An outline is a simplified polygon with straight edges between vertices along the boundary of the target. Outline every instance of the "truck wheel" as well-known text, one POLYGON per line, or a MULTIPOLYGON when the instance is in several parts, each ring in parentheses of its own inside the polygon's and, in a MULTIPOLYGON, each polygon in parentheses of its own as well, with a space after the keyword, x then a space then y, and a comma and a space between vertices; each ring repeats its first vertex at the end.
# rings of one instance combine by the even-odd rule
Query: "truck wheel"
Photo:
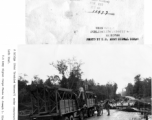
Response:
POLYGON ((92 116, 94 116, 94 109, 90 110, 92 111, 92 116))
POLYGON ((88 115, 88 110, 85 111, 86 118, 90 117, 88 115))
POLYGON ((73 114, 72 116, 71 114, 69 120, 74 120, 73 114))
POLYGON ((88 113, 89 117, 92 117, 92 110, 90 108, 88 113))
POLYGON ((84 117, 83 112, 80 112, 79 118, 80 120, 84 120, 84 117))

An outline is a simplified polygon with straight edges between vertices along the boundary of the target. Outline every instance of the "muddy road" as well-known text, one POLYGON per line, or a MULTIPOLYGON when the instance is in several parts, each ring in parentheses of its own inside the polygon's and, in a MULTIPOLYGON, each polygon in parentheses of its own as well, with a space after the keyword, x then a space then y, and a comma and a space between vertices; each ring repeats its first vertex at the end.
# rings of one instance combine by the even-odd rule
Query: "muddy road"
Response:
MULTIPOLYGON (((85 119, 86 120, 144 120, 142 115, 138 112, 126 112, 115 110, 110 110, 110 116, 107 116, 107 111, 105 110, 104 109, 103 114, 104 115, 98 116, 95 114, 93 117, 85 119)), ((150 115, 148 120, 151 120, 152 119, 150 115)))

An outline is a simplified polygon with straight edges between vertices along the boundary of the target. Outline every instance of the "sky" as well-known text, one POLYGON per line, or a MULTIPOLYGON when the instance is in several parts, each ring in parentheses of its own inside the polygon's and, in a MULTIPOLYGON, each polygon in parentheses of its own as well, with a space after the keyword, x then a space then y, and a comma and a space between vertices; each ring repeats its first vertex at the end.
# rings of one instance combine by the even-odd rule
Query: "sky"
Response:
POLYGON ((152 77, 152 46, 148 45, 143 45, 145 46, 139 45, 96 45, 20 45, 18 48, 18 73, 21 74, 28 74, 27 79, 31 82, 33 76, 36 75, 45 80, 47 77, 47 75, 57 75, 59 74, 57 70, 52 66, 49 64, 58 60, 65 59, 70 59, 74 58, 78 61, 82 61, 84 63, 81 67, 83 73, 82 78, 83 79, 94 79, 95 82, 101 84, 105 84, 108 82, 115 82, 118 84, 118 88, 117 93, 121 92, 126 87, 128 83, 134 83, 134 77, 139 74, 141 74, 141 77, 144 78, 148 77, 152 77))

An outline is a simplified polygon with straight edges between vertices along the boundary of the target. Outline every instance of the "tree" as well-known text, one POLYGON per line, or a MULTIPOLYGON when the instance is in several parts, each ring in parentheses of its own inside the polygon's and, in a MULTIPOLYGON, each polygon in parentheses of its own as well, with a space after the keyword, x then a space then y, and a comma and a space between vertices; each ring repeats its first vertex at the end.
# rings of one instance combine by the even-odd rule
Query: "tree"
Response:
POLYGON ((21 76, 21 74, 18 79, 18 101, 19 105, 18 105, 20 110, 24 108, 28 108, 26 107, 25 107, 24 103, 30 102, 30 95, 28 87, 27 83, 28 85, 28 81, 25 79, 25 75, 21 76))
POLYGON ((130 83, 129 82, 126 88, 126 95, 129 96, 133 96, 133 92, 134 86, 130 83))
POLYGON ((56 62, 58 63, 53 63, 49 64, 51 65, 57 69, 62 76, 62 78, 59 83, 61 87, 74 89, 78 89, 78 87, 80 87, 81 77, 83 73, 81 70, 81 67, 82 63, 80 60, 79 63, 76 59, 72 58, 74 59, 62 60, 56 62))
POLYGON ((32 78, 34 78, 32 82, 32 84, 42 86, 43 84, 43 80, 39 77, 37 76, 39 75, 34 75, 34 77, 32 78))
POLYGON ((134 78, 134 85, 133 85, 130 83, 129 82, 126 88, 126 95, 134 96, 135 97, 140 98, 151 97, 151 78, 145 78, 141 79, 141 75, 136 75, 134 78))
POLYGON ((117 90, 117 84, 115 83, 107 83, 106 85, 102 85, 98 84, 100 83, 96 84, 93 79, 89 79, 91 80, 87 80, 88 86, 88 90, 93 91, 97 96, 98 100, 104 100, 108 98, 113 99, 115 99, 117 96, 116 92, 117 90))
POLYGON ((49 64, 56 68, 59 72, 59 74, 63 74, 61 75, 65 77, 66 72, 68 67, 66 64, 67 64, 67 61, 65 60, 60 60, 59 62, 58 60, 56 64, 54 63, 49 64))
POLYGON ((48 77, 44 83, 44 85, 51 86, 49 87, 53 86, 52 77, 53 76, 46 76, 48 77))
POLYGON ((19 76, 18 81, 18 91, 19 91, 24 88, 26 88, 28 81, 24 78, 21 76, 19 76))
POLYGON ((147 97, 151 96, 151 78, 144 78, 144 80, 142 82, 142 86, 143 92, 142 90, 143 97, 147 97))
POLYGON ((60 79, 58 75, 53 75, 55 76, 46 76, 48 77, 44 83, 44 85, 47 85, 51 87, 55 85, 59 85, 58 84, 60 81, 60 79))
POLYGON ((88 80, 86 79, 88 86, 88 90, 93 91, 95 89, 95 85, 96 85, 94 80, 92 79, 88 80))
POLYGON ((141 84, 142 86, 141 81, 141 75, 137 75, 136 77, 135 75, 134 81, 135 79, 135 83, 134 86, 133 91, 136 97, 140 97, 140 95, 142 92, 142 88, 141 84))
POLYGON ((118 87, 117 83, 114 83, 113 88, 113 98, 117 97, 116 96, 116 94, 118 87))
MULTIPOLYGON (((69 79, 68 77, 68 82, 69 86, 68 84, 69 87, 67 87, 74 90, 78 90, 81 85, 82 87, 81 83, 82 81, 80 76, 78 75, 79 73, 78 74, 72 71, 70 74, 69 79)), ((83 84, 83 86, 84 86, 84 85, 83 84)))

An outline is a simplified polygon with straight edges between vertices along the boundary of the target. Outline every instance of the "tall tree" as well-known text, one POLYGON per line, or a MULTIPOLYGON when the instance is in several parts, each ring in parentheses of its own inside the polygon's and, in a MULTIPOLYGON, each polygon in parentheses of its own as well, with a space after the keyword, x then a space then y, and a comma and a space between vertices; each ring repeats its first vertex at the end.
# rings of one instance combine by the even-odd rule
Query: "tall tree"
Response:
POLYGON ((76 59, 72 58, 74 59, 62 60, 56 62, 58 63, 53 63, 49 64, 51 65, 57 69, 62 76, 62 80, 61 78, 60 83, 61 87, 69 88, 74 89, 78 89, 78 85, 79 87, 81 80, 82 82, 81 77, 83 73, 81 70, 81 67, 82 63, 80 60, 79 63, 76 59))
POLYGON ((130 83, 129 82, 126 88, 126 95, 129 96, 133 96, 133 90, 134 86, 130 83))
POLYGON ((142 92, 142 88, 141 84, 142 86, 141 81, 141 75, 137 75, 137 77, 136 75, 134 79, 135 81, 133 92, 134 92, 136 97, 140 97, 142 92))

